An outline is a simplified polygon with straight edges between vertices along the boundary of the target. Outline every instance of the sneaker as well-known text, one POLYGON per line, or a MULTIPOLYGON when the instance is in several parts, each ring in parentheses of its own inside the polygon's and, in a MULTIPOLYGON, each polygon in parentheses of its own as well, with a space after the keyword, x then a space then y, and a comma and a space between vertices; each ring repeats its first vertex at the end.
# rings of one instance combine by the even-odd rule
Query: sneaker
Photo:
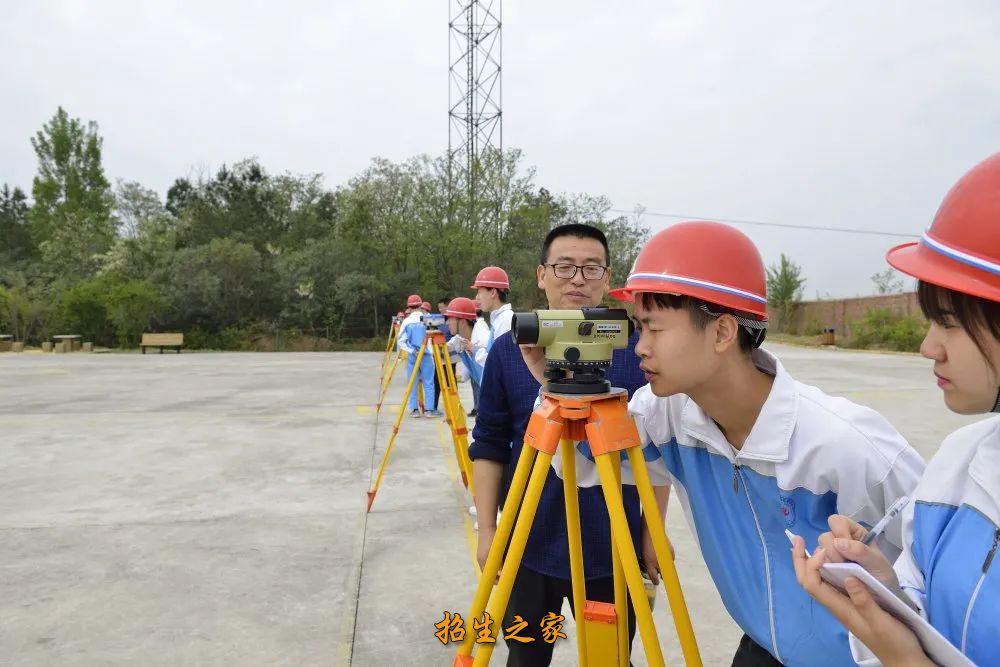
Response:
POLYGON ((469 417, 476 417, 477 415, 477 409, 473 408, 467 415, 469 417))
POLYGON ((473 516, 477 516, 477 510, 475 506, 471 505, 468 510, 470 515, 473 516))
POLYGON ((443 417, 444 415, 443 411, 437 410, 431 410, 424 413, 428 417, 443 417))
POLYGON ((413 409, 409 414, 410 417, 415 418, 420 418, 422 415, 419 409, 413 409))

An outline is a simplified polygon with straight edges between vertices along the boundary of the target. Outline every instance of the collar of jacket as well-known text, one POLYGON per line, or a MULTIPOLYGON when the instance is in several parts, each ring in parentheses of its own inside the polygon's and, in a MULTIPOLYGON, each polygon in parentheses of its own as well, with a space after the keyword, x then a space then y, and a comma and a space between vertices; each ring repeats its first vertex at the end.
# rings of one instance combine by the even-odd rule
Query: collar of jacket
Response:
MULTIPOLYGON (((776 357, 760 348, 752 351, 752 358, 758 369, 775 377, 771 390, 751 431, 738 454, 740 458, 772 462, 780 462, 788 460, 790 441, 797 420, 798 404, 798 393, 795 381, 785 370, 776 357)), ((682 430, 704 442, 711 448, 730 459, 734 458, 733 449, 717 425, 694 401, 689 399, 682 413, 682 430)))
POLYGON ((993 500, 997 507, 1000 507, 1000 477, 998 473, 1000 469, 1000 418, 993 418, 994 424, 987 434, 976 446, 976 450, 969 466, 969 475, 993 500))
POLYGON ((490 324, 491 329, 495 320, 500 314, 506 310, 511 310, 512 308, 511 304, 506 303, 499 308, 495 310, 490 312, 490 324))

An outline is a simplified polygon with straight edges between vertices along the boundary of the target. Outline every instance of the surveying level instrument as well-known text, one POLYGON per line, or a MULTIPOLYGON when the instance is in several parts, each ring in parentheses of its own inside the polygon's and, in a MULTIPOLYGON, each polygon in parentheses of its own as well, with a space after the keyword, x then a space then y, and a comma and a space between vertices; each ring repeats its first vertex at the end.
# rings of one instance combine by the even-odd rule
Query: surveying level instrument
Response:
MULTIPOLYGON (((406 358, 406 353, 397 349, 397 354, 389 373, 383 376, 379 398, 376 408, 376 412, 379 413, 385 396, 396 368, 400 360, 406 358)), ((426 332, 443 331, 446 325, 444 316, 439 314, 426 314, 421 316, 421 323, 424 325, 426 332)), ((422 391, 422 386, 418 385, 418 396, 421 413, 424 411, 424 399, 422 391)))
POLYGON ((545 348, 546 366, 544 374, 551 392, 564 394, 597 394, 609 392, 612 386, 604 378, 606 370, 610 367, 614 349, 626 348, 634 326, 625 310, 599 307, 574 310, 543 310, 514 314, 512 321, 513 336, 519 345, 537 345, 545 348))
POLYGON ((615 348, 626 348, 629 335, 625 310, 599 308, 573 311, 539 311, 515 314, 513 329, 517 344, 546 344, 546 386, 541 393, 542 401, 531 415, 508 494, 467 621, 469 627, 452 667, 483 667, 489 663, 495 643, 481 643, 473 656, 477 635, 474 624, 489 619, 492 639, 497 640, 552 459, 558 450, 561 454, 573 601, 576 619, 578 663, 581 667, 623 667, 629 664, 627 598, 631 598, 640 637, 650 666, 659 667, 665 664, 625 513, 621 489, 621 455, 625 451, 631 464, 647 528, 650 532, 686 665, 701 666, 701 659, 664 526, 656 502, 636 426, 627 412, 627 391, 610 387, 604 378, 615 348), (587 440, 595 460, 611 524, 614 591, 614 604, 586 600, 575 457, 575 441, 587 440))
POLYGON ((417 353, 414 366, 407 383, 396 420, 376 478, 371 488, 367 493, 368 500, 367 508, 369 513, 382 480, 405 412, 405 406, 413 389, 423 356, 426 352, 429 344, 434 361, 435 372, 437 376, 445 409, 445 419, 451 432, 454 450, 463 485, 473 494, 472 463, 468 454, 468 431, 464 411, 458 396, 457 385, 443 331, 437 330, 429 330, 417 353))

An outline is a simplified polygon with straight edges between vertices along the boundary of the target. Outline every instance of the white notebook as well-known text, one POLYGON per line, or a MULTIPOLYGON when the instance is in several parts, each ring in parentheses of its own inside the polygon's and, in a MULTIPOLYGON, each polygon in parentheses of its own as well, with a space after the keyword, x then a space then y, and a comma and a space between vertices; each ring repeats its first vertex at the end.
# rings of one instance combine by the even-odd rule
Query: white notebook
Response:
POLYGON ((855 563, 827 563, 822 566, 820 573, 823 579, 845 593, 844 582, 848 577, 855 577, 866 585, 879 605, 910 628, 917 636, 924 650, 933 661, 944 667, 975 667, 975 665, 920 615, 859 565, 855 563))

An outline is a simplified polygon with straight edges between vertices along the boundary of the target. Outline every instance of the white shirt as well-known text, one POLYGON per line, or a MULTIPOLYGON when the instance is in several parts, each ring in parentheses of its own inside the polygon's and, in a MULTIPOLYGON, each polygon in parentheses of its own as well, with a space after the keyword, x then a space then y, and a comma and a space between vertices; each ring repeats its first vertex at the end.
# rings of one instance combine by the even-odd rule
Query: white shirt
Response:
POLYGON ((476 363, 484 367, 487 356, 487 347, 489 342, 490 332, 490 328, 483 319, 478 318, 473 328, 471 341, 473 349, 473 357, 476 363))
POLYGON ((490 327, 492 328, 494 341, 504 334, 511 330, 513 316, 513 312, 511 304, 507 303, 490 313, 490 327))

